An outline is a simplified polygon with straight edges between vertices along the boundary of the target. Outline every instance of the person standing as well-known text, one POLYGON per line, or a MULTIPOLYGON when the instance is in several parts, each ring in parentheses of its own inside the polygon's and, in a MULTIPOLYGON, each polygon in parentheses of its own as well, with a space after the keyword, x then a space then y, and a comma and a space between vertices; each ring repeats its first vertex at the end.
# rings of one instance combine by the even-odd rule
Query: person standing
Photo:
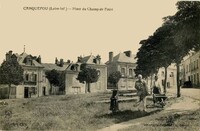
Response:
POLYGON ((161 85, 158 79, 158 76, 155 76, 154 79, 156 80, 153 81, 152 90, 153 94, 161 94, 161 85))
POLYGON ((118 110, 119 112, 118 98, 118 90, 113 90, 112 95, 110 99, 110 109, 112 112, 113 113, 117 112, 118 110))
POLYGON ((164 102, 164 98, 159 97, 159 99, 155 97, 157 96, 161 96, 165 97, 165 94, 162 94, 161 85, 158 79, 158 76, 156 76, 154 77, 155 81, 154 79, 152 87, 151 90, 152 88, 153 98, 153 103, 155 106, 156 101, 160 100, 158 101, 163 103, 164 102))
POLYGON ((138 99, 139 105, 138 106, 138 110, 140 110, 140 107, 142 103, 143 111, 146 111, 146 97, 148 94, 148 90, 146 82, 142 79, 142 75, 140 73, 138 76, 138 79, 135 83, 135 87, 137 91, 138 98, 139 100, 138 99))

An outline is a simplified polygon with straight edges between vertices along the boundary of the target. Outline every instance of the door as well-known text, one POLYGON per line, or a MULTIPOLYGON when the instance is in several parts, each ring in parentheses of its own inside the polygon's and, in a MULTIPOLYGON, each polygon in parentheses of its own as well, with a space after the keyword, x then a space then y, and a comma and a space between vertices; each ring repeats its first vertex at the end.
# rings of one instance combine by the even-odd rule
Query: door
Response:
POLYGON ((28 87, 25 87, 24 90, 24 98, 28 98, 29 94, 29 91, 28 87))
POLYGON ((46 94, 46 87, 43 87, 43 96, 47 95, 46 94))

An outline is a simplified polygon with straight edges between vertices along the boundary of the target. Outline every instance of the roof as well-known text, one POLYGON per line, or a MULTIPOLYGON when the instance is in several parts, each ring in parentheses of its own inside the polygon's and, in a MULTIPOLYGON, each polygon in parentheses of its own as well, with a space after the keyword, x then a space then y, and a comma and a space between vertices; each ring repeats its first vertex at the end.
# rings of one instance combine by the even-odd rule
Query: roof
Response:
POLYGON ((69 64, 64 64, 62 67, 52 63, 43 63, 42 65, 44 66, 44 70, 53 70, 54 69, 58 71, 64 71, 68 68, 69 64))
MULTIPOLYGON (((113 57, 113 61, 111 62, 118 62, 131 63, 136 63, 137 60, 135 59, 136 55, 132 54, 131 55, 130 57, 126 56, 125 53, 119 53, 119 54, 113 57)), ((105 63, 107 64, 110 62, 108 61, 105 63)))
POLYGON ((21 55, 15 54, 17 56, 17 60, 20 65, 23 65, 26 66, 24 65, 29 66, 42 67, 43 67, 42 64, 38 63, 35 59, 34 60, 32 55, 29 55, 24 52, 25 53, 19 54, 21 55), (32 65, 26 65, 24 62, 25 58, 29 57, 27 56, 31 57, 32 63, 32 65))
POLYGON ((76 63, 70 63, 67 68, 66 70, 69 71, 79 71, 80 69, 80 67, 82 63, 78 62, 76 63), (72 70, 72 66, 77 66, 79 68, 76 70, 72 70))
MULTIPOLYGON (((92 55, 88 55, 90 56, 83 57, 80 62, 80 63, 93 64, 97 64, 93 62, 95 61, 94 60, 96 57, 92 55)), ((104 65, 104 63, 100 62, 100 65, 104 65)))

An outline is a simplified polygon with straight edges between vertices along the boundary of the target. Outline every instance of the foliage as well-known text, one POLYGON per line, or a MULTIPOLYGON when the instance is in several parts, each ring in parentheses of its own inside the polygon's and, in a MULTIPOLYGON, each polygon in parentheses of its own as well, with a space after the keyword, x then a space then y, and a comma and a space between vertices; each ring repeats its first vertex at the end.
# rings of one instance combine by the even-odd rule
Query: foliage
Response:
POLYGON ((11 84, 19 85, 23 80, 23 70, 22 68, 17 61, 17 59, 10 59, 6 61, 5 61, 1 64, 0 71, 0 84, 8 84, 9 88, 8 96, 9 98, 10 92, 11 84))
POLYGON ((46 73, 45 71, 46 77, 49 81, 51 85, 58 86, 60 91, 64 91, 65 87, 65 73, 64 72, 60 72, 54 69, 50 71, 46 71, 46 73))
MULTIPOLYGON (((180 69, 179 65, 185 56, 188 55, 191 50, 195 50, 196 51, 200 49, 200 2, 198 1, 179 1, 181 2, 177 2, 177 8, 178 10, 176 14, 172 16, 168 16, 164 18, 164 22, 162 26, 155 31, 154 34, 147 39, 141 41, 140 44, 142 44, 136 57, 137 59, 137 66, 135 70, 136 75, 141 74, 145 77, 149 76, 153 73, 157 73, 155 72, 161 67, 165 67, 165 69, 173 62, 175 62, 177 67, 177 95, 179 98, 180 94, 179 75, 180 69)), ((165 81, 166 83, 166 78, 165 81)))
POLYGON ((81 70, 78 75, 77 80, 79 80, 80 83, 84 83, 84 82, 88 83, 92 83, 97 82, 97 81, 99 77, 99 71, 95 70, 97 69, 89 68, 85 68, 81 70))
POLYGON ((121 73, 118 71, 114 72, 113 72, 109 75, 108 80, 108 82, 112 84, 116 87, 118 82, 119 81, 121 77, 121 73))
POLYGON ((177 27, 177 31, 175 35, 175 43, 179 45, 183 45, 187 48, 197 50, 199 50, 200 46, 200 1, 180 1, 176 3, 178 11, 174 16, 171 16, 171 19, 176 22, 177 27))
POLYGON ((82 68, 82 69, 79 73, 77 77, 77 81, 78 79, 80 83, 85 83, 85 81, 88 89, 86 89, 86 92, 90 92, 90 83, 92 83, 97 82, 99 77, 99 73, 100 73, 97 69, 89 68, 85 66, 85 68, 82 68))
POLYGON ((48 79, 50 83, 51 84, 55 86, 59 86, 59 72, 57 70, 53 69, 54 70, 48 71, 45 72, 47 80, 48 79))

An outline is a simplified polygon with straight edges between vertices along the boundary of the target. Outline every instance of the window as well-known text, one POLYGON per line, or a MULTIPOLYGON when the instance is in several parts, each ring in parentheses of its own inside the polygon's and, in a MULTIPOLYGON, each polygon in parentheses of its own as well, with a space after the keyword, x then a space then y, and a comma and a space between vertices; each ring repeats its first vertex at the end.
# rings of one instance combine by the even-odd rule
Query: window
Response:
POLYGON ((25 74, 25 81, 28 81, 29 79, 29 74, 25 74))
POLYGON ((73 89, 73 93, 77 94, 81 92, 81 88, 78 86, 74 86, 72 87, 73 89))
POLYGON ((171 72, 170 77, 174 77, 174 72, 171 72))
POLYGON ((31 93, 35 95, 36 93, 37 95, 37 92, 36 87, 31 87, 31 93))
POLYGON ((133 69, 129 69, 129 76, 132 77, 133 77, 133 69))
POLYGON ((121 75, 124 76, 125 76, 125 68, 121 68, 121 75))
POLYGON ((36 82, 37 80, 37 76, 38 75, 34 74, 32 76, 32 81, 36 82))
POLYGON ((196 62, 197 70, 198 68, 198 58, 196 62))

